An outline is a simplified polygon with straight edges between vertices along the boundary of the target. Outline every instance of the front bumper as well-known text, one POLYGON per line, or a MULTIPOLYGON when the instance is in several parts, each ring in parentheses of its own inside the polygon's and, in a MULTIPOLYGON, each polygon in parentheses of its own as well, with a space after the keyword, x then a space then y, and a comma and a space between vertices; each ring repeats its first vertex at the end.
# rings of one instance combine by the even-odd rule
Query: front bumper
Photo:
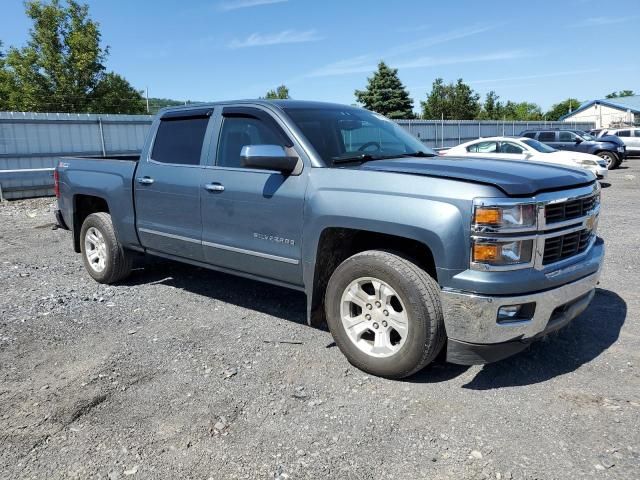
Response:
POLYGON ((600 275, 599 271, 578 280, 549 290, 530 294, 514 296, 487 296, 455 291, 441 291, 441 297, 446 330, 449 340, 447 351, 447 361, 466 365, 487 363, 505 358, 524 349, 533 341, 564 326, 586 309, 594 295, 600 275), (529 318, 505 323, 498 323, 499 307, 534 303, 535 307, 529 318))
POLYGON ((590 171, 595 174, 598 179, 606 179, 608 175, 609 171, 606 167, 594 167, 596 166, 589 168, 590 171))

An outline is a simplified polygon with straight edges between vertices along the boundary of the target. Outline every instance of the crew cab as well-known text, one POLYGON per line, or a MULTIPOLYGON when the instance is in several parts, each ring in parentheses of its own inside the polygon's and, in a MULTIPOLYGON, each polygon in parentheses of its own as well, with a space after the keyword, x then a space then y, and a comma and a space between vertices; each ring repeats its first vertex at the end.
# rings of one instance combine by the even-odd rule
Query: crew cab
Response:
POLYGON ((410 134, 381 115, 357 107, 302 101, 240 101, 164 109, 155 117, 140 157, 61 157, 55 171, 59 225, 71 230, 74 250, 80 253, 89 276, 101 283, 115 283, 129 275, 134 256, 162 257, 283 286, 306 293, 308 323, 328 326, 339 348, 352 364, 371 374, 400 379, 420 370, 445 349, 446 359, 459 364, 478 364, 499 360, 525 349, 529 343, 567 324, 590 305, 603 261, 604 243, 596 234, 600 205, 600 187, 592 172, 524 161, 438 156, 410 134))

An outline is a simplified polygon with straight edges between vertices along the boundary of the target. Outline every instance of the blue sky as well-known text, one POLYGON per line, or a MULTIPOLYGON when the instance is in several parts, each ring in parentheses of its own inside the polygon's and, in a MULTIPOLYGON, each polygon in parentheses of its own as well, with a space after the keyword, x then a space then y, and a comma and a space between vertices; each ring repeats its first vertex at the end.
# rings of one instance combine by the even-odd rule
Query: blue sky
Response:
MULTIPOLYGON (((601 1, 581 0, 514 2, 395 0, 185 0, 181 2, 165 0, 89 0, 91 14, 101 25, 104 43, 111 48, 107 67, 123 75, 139 89, 148 87, 150 96, 197 100, 216 100, 257 97, 284 82, 294 98, 354 103, 354 89, 363 87, 380 59, 398 69, 401 80, 408 87, 417 110, 436 76, 451 81, 461 77, 482 95, 494 89, 502 99, 535 101, 544 108, 571 95, 583 100, 603 97, 607 92, 623 89, 640 90, 640 55, 637 32, 640 28, 640 13, 637 0, 618 0, 613 8, 605 8, 601 1)), ((6 45, 23 45, 30 25, 24 15, 22 0, 3 0, 0 22, 0 39, 6 45)))

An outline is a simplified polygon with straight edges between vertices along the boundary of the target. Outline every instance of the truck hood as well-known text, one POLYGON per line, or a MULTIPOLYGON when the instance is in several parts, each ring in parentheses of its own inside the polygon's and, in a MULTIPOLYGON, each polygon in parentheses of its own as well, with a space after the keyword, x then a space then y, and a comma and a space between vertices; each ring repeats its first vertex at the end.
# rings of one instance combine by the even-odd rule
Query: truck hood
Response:
POLYGON ((491 159, 467 157, 441 156, 437 157, 423 158, 411 157, 398 159, 370 161, 361 165, 360 169, 444 178, 486 184, 494 186, 510 196, 531 196, 539 192, 572 188, 590 184, 596 179, 589 171, 552 165, 545 165, 524 161, 491 159))
POLYGON ((604 136, 596 138, 595 142, 607 142, 612 143, 618 146, 623 146, 624 142, 618 137, 614 135, 604 135, 604 136))

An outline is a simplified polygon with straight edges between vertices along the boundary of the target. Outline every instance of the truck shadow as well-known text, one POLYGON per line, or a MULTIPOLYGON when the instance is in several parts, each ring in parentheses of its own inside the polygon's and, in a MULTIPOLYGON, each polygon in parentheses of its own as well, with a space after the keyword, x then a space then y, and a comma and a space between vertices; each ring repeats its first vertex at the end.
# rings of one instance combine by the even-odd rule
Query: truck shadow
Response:
POLYGON ((138 270, 122 284, 130 286, 148 284, 162 284, 266 314, 293 322, 306 325, 306 297, 304 293, 273 285, 185 264, 154 258, 153 261, 146 262, 143 269, 138 270))
MULTIPOLYGON (((465 384, 463 388, 475 390, 486 390, 535 384, 572 372, 596 358, 616 342, 627 315, 627 304, 617 293, 597 288, 595 297, 588 309, 565 328, 538 342, 533 343, 528 350, 517 355, 495 363, 484 365, 471 381, 465 384)), ((466 372, 470 367, 437 362, 408 380, 423 383, 436 383, 449 380, 466 372)))

